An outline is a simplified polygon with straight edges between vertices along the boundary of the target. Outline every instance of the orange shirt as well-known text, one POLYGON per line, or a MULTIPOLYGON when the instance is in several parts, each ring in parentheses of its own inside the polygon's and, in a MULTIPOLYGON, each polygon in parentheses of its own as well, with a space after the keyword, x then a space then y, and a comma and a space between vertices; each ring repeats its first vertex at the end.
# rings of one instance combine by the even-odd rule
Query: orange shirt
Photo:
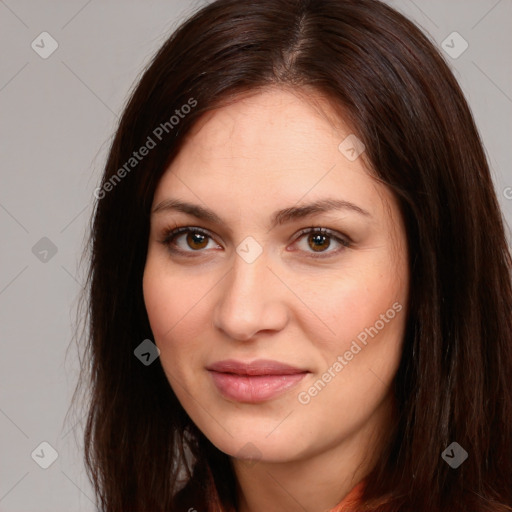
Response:
MULTIPOLYGON (((174 512, 189 512, 191 508, 198 510, 213 511, 225 510, 222 507, 210 473, 209 472, 208 484, 205 486, 196 479, 192 478, 176 496, 173 508, 174 512)), ((328 512, 361 512, 359 507, 360 499, 365 484, 364 480, 359 483, 349 492, 346 497, 328 512)), ((235 509, 229 509, 230 511, 235 509)))
POLYGON ((364 481, 362 481, 354 487, 344 499, 328 512, 358 512, 357 508, 364 486, 364 481))

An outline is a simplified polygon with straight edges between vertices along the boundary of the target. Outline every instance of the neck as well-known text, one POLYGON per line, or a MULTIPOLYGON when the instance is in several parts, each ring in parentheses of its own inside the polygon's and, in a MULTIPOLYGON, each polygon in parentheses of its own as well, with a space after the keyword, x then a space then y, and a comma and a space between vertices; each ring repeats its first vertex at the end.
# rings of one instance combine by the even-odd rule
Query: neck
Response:
POLYGON ((314 453, 307 453, 297 458, 283 462, 270 462, 261 460, 251 464, 238 459, 231 459, 237 480, 239 512, 280 512, 285 509, 290 512, 323 511, 334 509, 358 483, 362 481, 375 464, 381 450, 390 419, 389 404, 382 404, 382 410, 375 412, 381 415, 380 421, 372 424, 372 428, 362 428, 349 437, 314 453))

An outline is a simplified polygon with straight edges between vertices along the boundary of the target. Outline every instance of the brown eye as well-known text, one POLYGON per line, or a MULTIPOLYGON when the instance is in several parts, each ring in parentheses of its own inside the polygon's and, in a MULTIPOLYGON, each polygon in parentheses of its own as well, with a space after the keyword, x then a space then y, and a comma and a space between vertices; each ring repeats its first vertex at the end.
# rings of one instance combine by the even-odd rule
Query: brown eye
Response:
POLYGON ((198 232, 194 232, 188 231, 186 238, 186 242, 190 248, 195 250, 202 249, 207 246, 208 242, 208 236, 198 232))
POLYGON ((330 237, 323 234, 313 233, 307 237, 309 247, 316 252, 322 251, 326 249, 330 246, 330 237))
POLYGON ((326 228, 306 228, 299 233, 299 236, 296 242, 300 250, 310 254, 306 254, 311 257, 325 257, 334 256, 340 253, 346 248, 351 247, 351 243, 348 238, 344 238, 341 234, 330 230, 326 228), (328 249, 334 244, 334 248, 331 250, 328 249))
POLYGON ((182 227, 172 230, 168 230, 165 234, 164 239, 160 241, 164 245, 173 253, 179 253, 187 256, 191 255, 195 252, 199 253, 203 252, 202 250, 207 248, 210 241, 215 247, 220 248, 216 243, 215 245, 213 238, 205 231, 199 228, 187 227, 182 227))

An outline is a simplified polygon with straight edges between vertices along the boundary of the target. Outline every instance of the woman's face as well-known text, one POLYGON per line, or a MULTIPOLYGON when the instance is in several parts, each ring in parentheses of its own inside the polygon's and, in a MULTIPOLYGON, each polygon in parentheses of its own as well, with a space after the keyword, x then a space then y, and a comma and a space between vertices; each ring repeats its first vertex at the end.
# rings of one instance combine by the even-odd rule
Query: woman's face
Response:
POLYGON ((154 196, 149 244, 143 282, 144 298, 160 360, 173 391, 197 427, 222 451, 237 458, 253 458, 271 462, 297 460, 371 437, 371 433, 383 431, 391 403, 391 384, 400 360, 408 291, 407 247, 404 228, 396 202, 388 190, 368 175, 348 127, 341 122, 334 126, 311 105, 288 91, 271 89, 207 114, 196 126, 176 159, 162 177, 154 196), (198 228, 200 232, 186 231, 169 235, 174 228, 198 228))

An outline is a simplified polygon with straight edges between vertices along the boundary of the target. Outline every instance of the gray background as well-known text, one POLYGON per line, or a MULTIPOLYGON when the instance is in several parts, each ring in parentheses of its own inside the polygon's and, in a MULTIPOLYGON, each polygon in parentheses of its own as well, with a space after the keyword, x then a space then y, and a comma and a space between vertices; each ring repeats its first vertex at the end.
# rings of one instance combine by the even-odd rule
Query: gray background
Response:
MULTIPOLYGON (((71 413, 66 417, 79 370, 77 352, 72 340, 75 310, 84 274, 79 261, 93 204, 93 190, 97 185, 112 135, 130 89, 146 63, 180 21, 189 16, 205 0, 127 1, 74 0, 70 1, 0 0, 0 42, 3 54, 0 66, 1 152, 0 224, 2 235, 0 277, 0 330, 2 354, 0 360, 0 511, 95 511, 93 493, 85 474, 81 450, 82 424, 71 413), (42 469, 30 455, 44 440, 54 447, 59 456, 48 469, 42 469), (49 49, 48 39, 42 44, 37 36, 46 30, 58 42, 58 49, 45 60, 30 47, 33 40, 49 49)), ((467 50, 455 59, 445 54, 471 105, 489 157, 496 189, 508 226, 512 226, 511 117, 512 103, 512 30, 512 0, 397 0, 387 2, 418 23, 439 47, 454 30, 470 44, 467 50)), ((49 451, 36 450, 40 461, 49 460, 49 451)), ((449 38, 446 43, 459 50, 461 41, 449 38)))

